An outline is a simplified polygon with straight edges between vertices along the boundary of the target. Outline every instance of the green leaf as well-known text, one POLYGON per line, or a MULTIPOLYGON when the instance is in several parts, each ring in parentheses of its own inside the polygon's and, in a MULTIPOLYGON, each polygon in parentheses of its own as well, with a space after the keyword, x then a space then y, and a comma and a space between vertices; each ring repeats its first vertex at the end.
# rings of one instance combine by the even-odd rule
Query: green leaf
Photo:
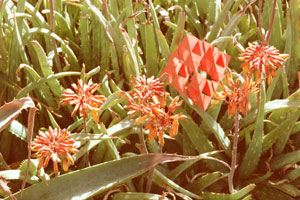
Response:
POLYGON ((242 177, 249 177, 256 168, 260 158, 262 150, 262 146, 264 127, 264 116, 265 110, 264 112, 265 104, 265 89, 263 84, 262 87, 260 91, 260 101, 258 114, 255 128, 253 137, 248 149, 244 156, 241 164, 239 170, 239 175, 242 177))
POLYGON ((9 126, 8 125, 7 130, 19 138, 27 142, 27 128, 19 122, 15 120, 13 120, 9 126))
MULTIPOLYGON (((198 161, 199 160, 189 160, 191 161, 186 161, 171 171, 169 172, 168 177, 172 180, 174 180, 184 171, 198 161)), ((212 151, 214 152, 205 153, 198 155, 202 157, 211 156, 219 152, 217 151, 212 151)))
POLYGON ((223 25, 225 18, 226 20, 226 14, 227 16, 228 12, 235 1, 236 0, 230 0, 228 1, 227 1, 221 12, 218 17, 215 23, 212 28, 207 40, 209 42, 210 42, 216 39, 218 34, 220 31, 222 25, 223 25))
POLYGON ((284 154, 281 154, 273 158, 271 164, 271 169, 274 170, 278 170, 282 167, 288 164, 292 164, 296 163, 300 161, 300 150, 297 151, 284 154))
POLYGON ((162 173, 159 171, 155 169, 154 168, 153 181, 154 183, 160 186, 162 186, 167 185, 175 190, 176 190, 183 194, 193 198, 200 199, 201 199, 201 197, 183 188, 168 178, 162 173))
POLYGON ((250 192, 255 188, 255 185, 253 184, 251 184, 232 194, 221 194, 217 193, 203 192, 202 195, 203 199, 208 200, 238 200, 240 199, 246 195, 250 192))
POLYGON ((299 111, 293 113, 290 117, 281 123, 280 125, 275 128, 269 133, 263 137, 263 144, 262 151, 264 152, 271 148, 272 146, 278 139, 282 134, 286 134, 287 131, 292 131, 289 129, 291 129, 294 127, 291 125, 295 124, 295 123, 300 115, 300 110, 297 110, 299 111))
POLYGON ((38 33, 55 39, 61 45, 63 52, 67 54, 67 59, 70 63, 75 71, 80 69, 77 58, 73 51, 72 50, 64 41, 64 40, 54 33, 53 34, 50 30, 43 28, 31 28, 33 29, 29 29, 24 35, 24 40, 28 41, 28 43, 33 35, 38 33))
MULTIPOLYGON (((40 63, 41 70, 43 73, 45 77, 54 74, 51 68, 51 67, 47 61, 47 57, 41 45, 35 40, 34 39, 31 43, 35 50, 40 63)), ((52 80, 50 80, 47 82, 51 90, 56 97, 60 98, 62 93, 63 93, 63 89, 62 87, 56 79, 52 80)))
POLYGON ((295 198, 295 197, 299 197, 300 195, 300 190, 297 189, 297 187, 289 183, 284 183, 280 184, 277 184, 271 185, 275 188, 295 198))
POLYGON ((169 198, 163 197, 160 195, 147 193, 143 193, 125 192, 120 192, 122 193, 118 193, 112 196, 112 200, 169 200, 169 198))
POLYGON ((52 80, 61 78, 66 76, 77 75, 81 76, 81 72, 73 72, 69 71, 71 72, 62 72, 47 76, 47 77, 42 78, 35 82, 32 82, 25 87, 17 94, 16 98, 21 98, 25 96, 30 92, 39 86, 40 84, 45 83, 52 80))
POLYGON ((151 23, 147 23, 145 26, 146 42, 146 62, 147 76, 157 76, 158 74, 159 69, 158 68, 158 57, 156 43, 155 34, 153 26, 151 23))
POLYGON ((0 132, 7 126, 15 119, 16 119, 23 109, 32 108, 33 108, 36 106, 30 97, 23 97, 25 98, 17 99, 16 99, 8 103, 7 103, 0 107, 0 132))
POLYGON ((184 35, 185 18, 185 14, 182 10, 179 14, 178 19, 176 30, 174 34, 174 36, 171 44, 170 51, 171 53, 175 51, 175 50, 178 46, 182 39, 184 35))
POLYGON ((108 96, 106 100, 102 105, 100 109, 103 110, 105 110, 113 106, 118 104, 119 103, 124 102, 126 99, 125 95, 124 97, 124 92, 122 91, 117 92, 119 91, 115 92, 109 96, 108 96))
MULTIPOLYGON (((144 173, 158 164, 189 159, 194 159, 192 158, 170 154, 145 154, 125 158, 95 165, 94 166, 71 172, 54 178, 44 183, 39 183, 26 188, 23 193, 23 200, 42 200, 65 199, 80 200, 89 198, 120 184, 136 177, 144 173)), ((14 195, 19 199, 20 192, 19 192, 14 195)))
POLYGON ((200 178, 197 179, 187 186, 187 188, 196 194, 200 195, 203 190, 213 184, 222 179, 226 177, 227 176, 219 172, 212 172, 214 173, 209 173, 204 175, 200 178))
POLYGON ((255 199, 260 200, 294 200, 292 197, 274 188, 275 187, 268 186, 264 184, 259 184, 253 192, 254 196, 255 199))
POLYGON ((188 105, 196 111, 201 117, 204 123, 208 124, 207 125, 214 134, 215 136, 222 148, 228 156, 231 156, 231 143, 228 137, 226 136, 224 131, 218 123, 208 114, 199 107, 194 104, 191 100, 183 96, 182 97, 188 105))

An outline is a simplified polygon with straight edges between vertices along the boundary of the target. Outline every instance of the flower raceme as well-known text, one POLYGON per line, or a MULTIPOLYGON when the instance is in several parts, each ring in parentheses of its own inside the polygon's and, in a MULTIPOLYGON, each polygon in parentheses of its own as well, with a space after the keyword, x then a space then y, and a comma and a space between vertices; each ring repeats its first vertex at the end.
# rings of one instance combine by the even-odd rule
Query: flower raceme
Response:
POLYGON ((130 110, 127 114, 131 115, 139 113, 139 117, 136 119, 136 123, 142 124, 147 120, 149 120, 144 128, 150 132, 148 137, 150 141, 151 141, 159 136, 159 142, 163 147, 164 141, 163 134, 168 130, 171 137, 173 137, 177 134, 179 125, 178 120, 187 118, 181 114, 173 114, 174 111, 180 106, 182 102, 179 102, 179 97, 174 98, 168 107, 166 105, 166 99, 169 94, 164 90, 163 85, 158 79, 154 79, 154 77, 148 78, 144 75, 139 78, 132 77, 135 83, 133 90, 126 94, 129 104, 129 105, 124 108, 130 110))
POLYGON ((239 79, 235 82, 233 81, 232 74, 230 69, 229 68, 225 76, 225 79, 227 86, 225 85, 221 82, 220 84, 222 88, 222 92, 216 92, 215 95, 215 99, 225 101, 228 105, 228 112, 229 116, 233 115, 240 112, 244 115, 246 115, 248 110, 250 109, 250 103, 248 99, 248 97, 250 94, 259 92, 260 88, 258 86, 262 83, 263 79, 261 78, 253 82, 252 81, 251 79, 252 73, 248 73, 248 74, 244 76, 244 80, 241 84, 241 80, 239 79))
POLYGON ((138 78, 134 77, 131 78, 134 80, 134 86, 135 88, 133 94, 133 98, 138 98, 139 101, 146 101, 150 100, 153 95, 161 96, 163 93, 164 92, 163 83, 160 82, 159 79, 155 79, 154 76, 148 78, 144 75, 142 75, 142 76, 138 78))
POLYGON ((166 96, 168 96, 168 93, 165 93, 164 96, 159 98, 159 103, 156 103, 155 105, 151 107, 152 111, 150 115, 149 114, 150 121, 146 124, 145 129, 150 131, 149 132, 149 140, 152 141, 152 140, 157 138, 157 134, 159 136, 158 140, 161 145, 164 145, 164 139, 163 135, 168 129, 170 137, 174 137, 177 134, 179 125, 178 119, 186 119, 186 116, 182 114, 176 114, 172 113, 182 104, 182 101, 179 101, 179 96, 175 97, 171 102, 167 108, 166 103, 166 96))
POLYGON ((290 55, 286 54, 280 54, 278 50, 274 47, 273 46, 263 45, 253 44, 249 43, 249 47, 246 48, 239 58, 239 59, 245 63, 242 64, 243 72, 244 74, 248 73, 249 69, 252 73, 256 71, 256 80, 257 80, 262 77, 262 78, 266 78, 267 76, 268 84, 271 84, 272 80, 272 78, 276 76, 276 73, 277 67, 281 68, 284 60, 286 58, 290 55))
POLYGON ((73 90, 69 88, 64 90, 64 92, 62 96, 62 102, 61 100, 62 105, 75 105, 74 109, 71 115, 74 116, 79 109, 80 116, 81 115, 87 118, 87 110, 89 110, 93 112, 98 110, 101 106, 105 100, 105 96, 101 95, 93 95, 100 86, 100 84, 93 83, 92 79, 89 80, 87 84, 84 84, 82 80, 80 78, 77 83, 77 85, 74 83, 71 85, 74 90, 73 90))
POLYGON ((66 171, 68 170, 68 164, 69 162, 72 166, 74 163, 73 159, 70 153, 77 153, 78 151, 76 147, 74 147, 74 141, 70 138, 71 134, 65 129, 55 128, 49 127, 48 131, 39 131, 39 135, 34 140, 32 144, 32 150, 37 151, 35 155, 39 160, 38 169, 40 169, 43 165, 45 169, 46 168, 51 158, 53 162, 53 166, 56 177, 59 171, 58 168, 58 163, 63 163, 63 170, 66 171))
POLYGON ((130 105, 123 107, 126 109, 130 110, 127 114, 132 115, 136 113, 140 113, 140 115, 145 116, 143 115, 148 114, 151 112, 151 108, 153 105, 153 100, 154 96, 161 96, 165 91, 163 87, 163 83, 160 82, 159 79, 155 79, 153 76, 147 79, 145 75, 140 76, 142 77, 137 78, 132 76, 131 78, 133 79, 134 83, 134 89, 131 91, 125 94, 128 100, 129 104, 130 105))

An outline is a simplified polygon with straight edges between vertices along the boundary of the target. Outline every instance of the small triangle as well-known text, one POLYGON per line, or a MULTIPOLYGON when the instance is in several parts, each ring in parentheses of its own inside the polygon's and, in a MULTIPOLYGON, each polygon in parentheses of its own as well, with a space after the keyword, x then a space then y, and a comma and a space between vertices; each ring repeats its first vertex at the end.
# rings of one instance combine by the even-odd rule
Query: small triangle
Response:
POLYGON ((192 50, 196 44, 199 40, 199 39, 194 36, 190 35, 191 34, 186 34, 186 35, 182 41, 179 45, 179 46, 183 46, 190 51, 192 51, 192 50))

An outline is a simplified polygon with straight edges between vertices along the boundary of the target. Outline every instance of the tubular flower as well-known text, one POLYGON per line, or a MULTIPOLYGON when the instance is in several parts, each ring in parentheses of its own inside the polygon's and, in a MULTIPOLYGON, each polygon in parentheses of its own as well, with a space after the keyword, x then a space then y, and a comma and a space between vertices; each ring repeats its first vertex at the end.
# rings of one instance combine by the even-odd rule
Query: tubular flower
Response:
POLYGON ((155 79, 154 76, 148 78, 144 75, 142 75, 142 76, 138 78, 132 77, 135 83, 135 87, 134 91, 133 98, 137 98, 142 101, 148 100, 153 95, 158 95, 158 96, 162 95, 164 91, 163 85, 164 84, 160 82, 159 79, 155 79))
POLYGON ((34 140, 32 144, 32 150, 37 151, 35 155, 39 160, 38 169, 40 169, 43 165, 45 169, 48 165, 50 158, 53 162, 53 166, 56 177, 58 174, 58 163, 63 163, 63 170, 66 171, 68 170, 68 161, 71 165, 75 165, 73 159, 70 153, 77 153, 78 151, 76 147, 74 147, 74 141, 70 139, 71 134, 65 129, 60 130, 60 128, 51 129, 53 128, 50 126, 47 132, 39 131, 39 135, 34 140))
POLYGON ((254 82, 253 83, 251 79, 252 73, 248 73, 247 76, 244 77, 244 81, 241 83, 240 79, 235 82, 233 81, 231 72, 228 68, 228 71, 225 76, 225 80, 228 86, 224 85, 221 81, 220 83, 223 89, 221 92, 216 92, 215 95, 215 99, 225 101, 228 105, 228 112, 229 116, 233 115, 240 112, 244 115, 246 115, 248 110, 250 109, 250 103, 248 99, 248 96, 252 93, 257 93, 260 89, 256 86, 260 85, 263 80, 261 78, 254 82))
POLYGON ((282 64, 285 58, 286 58, 290 55, 286 54, 281 54, 280 55, 279 50, 272 46, 253 44, 249 43, 249 48, 248 46, 238 59, 245 62, 242 65, 244 75, 245 74, 250 70, 252 72, 257 72, 256 75, 256 80, 257 80, 262 77, 264 78, 267 77, 269 85, 272 81, 272 77, 276 77, 276 73, 277 67, 282 67, 282 64))
MULTIPOLYGON (((163 87, 163 83, 160 82, 159 79, 154 79, 154 77, 146 78, 147 77, 143 74, 140 78, 136 78, 132 76, 132 78, 134 82, 134 89, 128 93, 125 94, 128 100, 129 104, 129 105, 124 107, 124 108, 130 110, 127 115, 132 115, 139 112, 142 117, 151 113, 151 107, 154 106, 153 102, 153 98, 156 98, 156 96, 161 96, 165 91, 163 87)), ((146 117, 144 117, 145 119, 146 121, 146 117)))
POLYGON ((78 109, 80 114, 87 118, 87 110, 94 111, 98 109, 102 105, 104 100, 105 100, 105 96, 101 95, 93 95, 100 86, 100 84, 93 83, 91 78, 88 82, 88 84, 83 84, 83 82, 80 78, 77 83, 77 84, 78 85, 74 84, 71 85, 74 90, 73 90, 69 88, 64 90, 64 92, 62 96, 62 102, 61 100, 62 105, 66 105, 68 104, 72 105, 74 104, 75 106, 73 111, 71 115, 74 116, 76 113, 78 109))
POLYGON ((157 134, 159 136, 158 141, 159 139, 159 143, 163 146, 164 144, 164 140, 163 135, 169 128, 169 133, 170 137, 174 137, 177 134, 179 125, 178 119, 186 119, 186 116, 182 114, 176 114, 172 113, 182 104, 182 101, 179 101, 179 96, 178 96, 174 98, 166 109, 166 99, 167 93, 166 93, 159 99, 159 103, 153 104, 155 105, 151 107, 152 111, 151 115, 149 115, 150 119, 148 123, 146 124, 145 129, 150 131, 149 132, 149 140, 152 141, 152 140, 157 138, 157 134))

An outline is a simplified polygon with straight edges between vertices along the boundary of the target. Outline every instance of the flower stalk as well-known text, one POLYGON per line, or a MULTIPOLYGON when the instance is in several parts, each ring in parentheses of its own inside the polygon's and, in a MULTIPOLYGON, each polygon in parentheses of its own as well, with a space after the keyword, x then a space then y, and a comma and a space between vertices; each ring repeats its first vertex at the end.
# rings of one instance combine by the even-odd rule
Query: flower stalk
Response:
POLYGON ((231 167, 229 175, 228 180, 229 189, 230 193, 234 193, 234 186, 233 182, 235 170, 236 170, 237 160, 237 150, 238 146, 239 130, 239 113, 236 113, 235 115, 234 132, 232 152, 231 167))

